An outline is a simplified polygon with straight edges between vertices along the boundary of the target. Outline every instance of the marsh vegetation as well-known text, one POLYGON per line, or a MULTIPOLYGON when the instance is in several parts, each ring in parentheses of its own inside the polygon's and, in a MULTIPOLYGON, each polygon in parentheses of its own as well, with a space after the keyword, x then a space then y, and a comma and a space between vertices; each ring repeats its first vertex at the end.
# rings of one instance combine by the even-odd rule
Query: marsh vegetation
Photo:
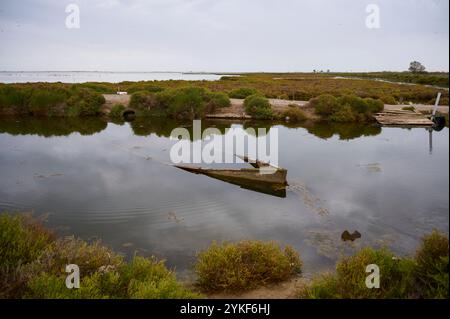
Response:
MULTIPOLYGON (((290 246, 282 247, 275 242, 249 241, 214 243, 208 248, 198 254, 194 267, 197 278, 196 287, 188 288, 177 280, 174 272, 168 269, 162 260, 152 257, 134 256, 128 263, 123 256, 102 245, 99 241, 87 242, 72 236, 60 238, 43 226, 43 221, 28 214, 2 214, 0 216, 0 283, 2 287, 0 298, 80 298, 84 299, 113 298, 200 298, 206 296, 194 291, 199 289, 204 292, 238 292, 281 282, 300 274, 303 263, 298 253, 290 246), (65 282, 67 274, 64 270, 67 264, 75 264, 80 267, 81 281, 79 289, 67 289, 65 282)), ((436 231, 423 238, 422 243, 414 257, 398 257, 386 249, 363 248, 353 256, 347 257, 338 262, 335 273, 317 274, 314 280, 298 291, 298 298, 448 298, 448 270, 449 246, 448 237, 436 231), (370 263, 380 266, 380 289, 369 289, 365 286, 366 268, 370 263)))

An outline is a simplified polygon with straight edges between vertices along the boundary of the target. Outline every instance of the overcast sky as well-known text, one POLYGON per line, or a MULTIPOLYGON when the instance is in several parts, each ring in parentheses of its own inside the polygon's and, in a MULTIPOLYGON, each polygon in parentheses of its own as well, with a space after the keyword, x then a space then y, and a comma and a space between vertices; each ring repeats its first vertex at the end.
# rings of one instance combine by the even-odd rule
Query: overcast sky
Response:
POLYGON ((77 0, 0 0, 0 70, 90 70, 135 71, 308 71, 315 69, 344 71, 407 70, 410 61, 419 60, 431 71, 449 71, 449 0, 262 0, 77 0), (77 4, 80 10, 80 28, 66 28, 66 6, 71 3, 77 4), (379 6, 380 28, 368 28, 366 6, 373 3, 379 6))

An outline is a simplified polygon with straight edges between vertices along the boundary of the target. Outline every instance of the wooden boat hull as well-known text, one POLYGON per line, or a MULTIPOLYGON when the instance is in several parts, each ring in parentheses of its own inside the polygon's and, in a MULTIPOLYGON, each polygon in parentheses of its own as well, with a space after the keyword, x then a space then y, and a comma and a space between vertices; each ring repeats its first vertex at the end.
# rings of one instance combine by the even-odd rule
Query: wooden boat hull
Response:
POLYGON ((274 169, 272 173, 262 173, 263 170, 257 169, 241 169, 237 170, 229 169, 208 169, 196 167, 177 165, 176 167, 193 173, 206 175, 217 178, 229 178, 233 180, 241 180, 252 181, 260 183, 267 183, 274 184, 287 185, 286 178, 287 174, 287 170, 283 169, 274 169))
POLYGON ((287 170, 278 168, 273 170, 273 173, 268 173, 263 170, 253 168, 251 169, 241 169, 237 170, 229 169, 209 169, 197 167, 181 165, 176 165, 176 167, 192 173, 205 175, 217 179, 239 186, 243 188, 283 198, 286 197, 286 189, 287 183, 286 178, 287 174, 287 170))

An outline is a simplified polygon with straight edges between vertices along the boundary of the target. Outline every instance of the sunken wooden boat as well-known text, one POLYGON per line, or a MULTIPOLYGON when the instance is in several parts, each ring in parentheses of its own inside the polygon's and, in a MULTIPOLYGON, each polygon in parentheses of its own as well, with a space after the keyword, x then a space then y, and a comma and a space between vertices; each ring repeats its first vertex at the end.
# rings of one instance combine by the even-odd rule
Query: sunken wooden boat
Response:
POLYGON ((223 169, 205 168, 188 165, 174 165, 176 167, 192 173, 205 175, 217 179, 236 185, 240 186, 243 188, 271 195, 279 197, 286 197, 287 175, 287 170, 282 168, 276 167, 264 162, 250 159, 246 157, 237 156, 241 159, 253 166, 253 168, 229 169, 223 169))

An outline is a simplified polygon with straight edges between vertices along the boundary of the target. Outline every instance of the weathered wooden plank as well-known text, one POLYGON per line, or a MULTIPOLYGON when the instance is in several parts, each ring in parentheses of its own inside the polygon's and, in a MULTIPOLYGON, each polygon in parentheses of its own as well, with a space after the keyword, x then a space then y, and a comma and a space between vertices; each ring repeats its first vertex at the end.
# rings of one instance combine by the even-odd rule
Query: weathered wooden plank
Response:
POLYGON ((392 111, 387 111, 380 113, 375 114, 374 116, 378 123, 382 125, 409 125, 428 126, 432 126, 433 122, 428 118, 424 115, 420 113, 412 111, 401 110, 396 110, 392 111))

